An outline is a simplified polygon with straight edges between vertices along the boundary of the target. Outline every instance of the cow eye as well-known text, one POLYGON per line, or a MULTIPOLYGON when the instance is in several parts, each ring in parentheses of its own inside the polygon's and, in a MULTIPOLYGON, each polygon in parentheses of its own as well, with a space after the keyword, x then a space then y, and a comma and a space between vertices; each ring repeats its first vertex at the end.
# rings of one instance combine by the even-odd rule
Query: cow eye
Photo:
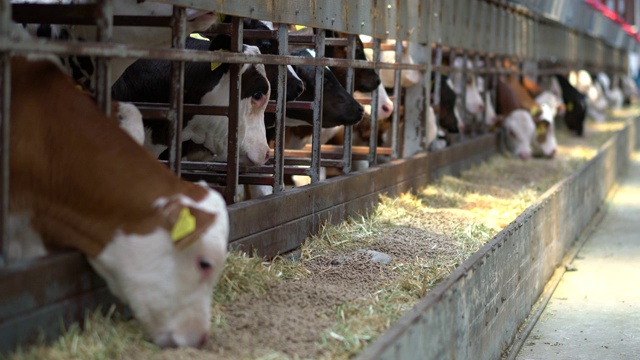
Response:
POLYGON ((263 93, 259 92, 255 92, 252 96, 253 99, 257 101, 261 100, 264 95, 263 93))
POLYGON ((208 271, 212 267, 211 263, 206 260, 202 259, 200 259, 198 263, 199 267, 202 271, 208 271))

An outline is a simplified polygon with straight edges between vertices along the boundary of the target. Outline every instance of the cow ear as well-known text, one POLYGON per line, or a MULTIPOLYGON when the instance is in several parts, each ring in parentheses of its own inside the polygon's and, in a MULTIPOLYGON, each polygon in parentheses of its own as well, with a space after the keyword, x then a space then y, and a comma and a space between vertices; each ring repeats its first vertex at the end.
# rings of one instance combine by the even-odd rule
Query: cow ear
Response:
POLYGON ((216 35, 215 37, 211 38, 211 42, 209 48, 210 51, 229 50, 231 47, 231 38, 227 35, 216 35))
POLYGON ((205 231, 209 229, 216 219, 216 214, 209 213, 193 207, 181 205, 179 201, 173 200, 163 207, 163 215, 165 215, 167 227, 171 235, 172 242, 177 250, 183 250, 201 238, 205 231))

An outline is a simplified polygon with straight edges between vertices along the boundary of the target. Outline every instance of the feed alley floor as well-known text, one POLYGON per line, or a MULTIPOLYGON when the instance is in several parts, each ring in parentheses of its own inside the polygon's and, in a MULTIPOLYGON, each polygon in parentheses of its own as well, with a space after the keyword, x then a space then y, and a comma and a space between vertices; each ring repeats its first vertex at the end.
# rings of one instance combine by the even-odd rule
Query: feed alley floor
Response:
POLYGON ((640 151, 632 155, 627 173, 622 176, 617 190, 610 199, 608 210, 564 274, 537 323, 525 341, 516 359, 521 360, 555 359, 559 360, 590 359, 640 359, 640 151))

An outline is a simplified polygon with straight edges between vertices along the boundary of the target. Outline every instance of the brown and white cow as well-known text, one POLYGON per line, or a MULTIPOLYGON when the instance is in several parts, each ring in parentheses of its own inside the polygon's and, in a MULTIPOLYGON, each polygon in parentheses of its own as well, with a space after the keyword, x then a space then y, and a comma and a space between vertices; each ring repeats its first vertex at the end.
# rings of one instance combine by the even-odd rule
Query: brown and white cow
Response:
POLYGON ((513 155, 523 159, 527 159, 533 156, 553 157, 556 151, 557 143, 555 135, 554 114, 552 102, 558 100, 551 92, 545 91, 535 99, 531 97, 525 88, 519 83, 500 78, 498 82, 497 103, 497 115, 492 118, 487 117, 487 126, 501 126, 504 130, 504 137, 506 145, 513 155))
POLYGON ((204 184, 196 184, 180 180, 102 113, 90 96, 77 89, 74 82, 56 62, 15 56, 11 61, 10 164, 9 231, 15 236, 10 238, 10 258, 14 261, 27 250, 41 249, 40 253, 61 249, 76 249, 85 254, 94 268, 106 281, 110 290, 131 308, 147 334, 158 346, 202 346, 209 333, 213 288, 224 267, 229 231, 228 215, 222 197, 204 184), (29 242, 21 242, 21 236, 28 238, 29 242))

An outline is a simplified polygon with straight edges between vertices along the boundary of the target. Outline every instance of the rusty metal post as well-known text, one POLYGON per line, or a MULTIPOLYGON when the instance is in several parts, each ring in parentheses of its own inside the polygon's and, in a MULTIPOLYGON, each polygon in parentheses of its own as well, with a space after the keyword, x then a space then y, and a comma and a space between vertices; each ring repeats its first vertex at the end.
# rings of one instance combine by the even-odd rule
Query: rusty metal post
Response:
MULTIPOLYGON (((394 111, 392 117, 392 122, 391 131, 392 129, 391 143, 392 153, 391 158, 396 160, 399 156, 399 126, 401 98, 401 70, 397 69, 394 72, 394 88, 393 92, 394 100, 394 111)), ((396 40, 395 52, 395 59, 396 63, 402 63, 402 55, 403 49, 401 40, 396 40)))
POLYGON ((433 100, 432 105, 439 105, 441 100, 440 95, 441 91, 440 90, 442 85, 441 82, 442 81, 441 76, 442 72, 440 68, 442 64, 442 57, 443 53, 441 44, 436 44, 436 52, 435 65, 436 69, 434 72, 435 79, 432 79, 434 85, 433 88, 433 100))
MULTIPOLYGON (((109 58, 100 57, 96 59, 96 97, 98 105, 106 114, 107 116, 111 116, 111 70, 109 58)), ((98 0, 96 9, 97 41, 106 43, 111 41, 113 30, 113 5, 111 0, 98 0)))
POLYGON ((469 117, 467 115, 466 101, 467 99, 467 80, 470 75, 468 72, 468 52, 465 48, 462 52, 462 60, 463 58, 462 67, 462 78, 461 97, 463 106, 462 107, 462 111, 460 115, 463 119, 460 119, 465 126, 465 131, 460 131, 460 136, 463 140, 467 137, 465 133, 468 132, 471 127, 468 121, 469 117))
MULTIPOLYGON (((9 140, 10 142, 10 97, 11 87, 10 52, 0 53, 0 267, 6 265, 7 261, 9 237, 8 238, 9 194, 9 165, 10 159, 9 155, 10 147, 9 140)), ((11 19, 11 7, 10 0, 0 0, 0 38, 8 37, 10 33, 11 19)))
MULTIPOLYGON (((352 143, 353 125, 344 126, 343 162, 342 174, 347 174, 351 172, 352 162, 352 143)), ((355 35, 348 35, 347 58, 349 59, 355 59, 356 42, 355 35)), ((354 69, 352 67, 347 68, 346 89, 350 94, 353 94, 354 82, 354 69)))
MULTIPOLYGON (((184 66, 184 62, 177 62, 173 61, 172 66, 170 101, 168 116, 170 123, 170 131, 169 158, 168 158, 170 169, 180 176, 181 172, 181 150, 182 145, 181 136, 183 120, 183 104, 184 66)), ((184 7, 173 6, 172 37, 172 48, 184 49, 186 42, 186 12, 184 7)))
MULTIPOLYGON (((428 124, 429 114, 429 109, 431 105, 431 87, 429 79, 432 69, 432 53, 431 49, 432 39, 432 34, 427 34, 427 38, 424 46, 425 50, 425 58, 421 65, 424 67, 421 70, 422 76, 423 90, 422 90, 424 98, 423 103, 423 115, 424 123, 423 127, 424 131, 422 143, 424 151, 428 151, 431 144, 426 142, 429 136, 429 128, 428 124)), ((434 140, 437 136, 437 129, 435 133, 434 140)), ((434 119, 437 125, 437 118, 434 119)))
MULTIPOLYGON (((323 89, 324 66, 316 66, 315 71, 315 82, 313 106, 313 126, 311 164, 310 171, 311 183, 315 183, 319 181, 319 179, 321 147, 320 140, 322 124, 322 107, 323 101, 322 97, 323 89)), ((319 28, 315 40, 316 40, 315 47, 316 58, 323 58, 325 53, 325 31, 319 28)))
MULTIPOLYGON (((484 110, 480 116, 480 120, 478 123, 478 118, 474 116, 474 134, 477 135, 481 133, 481 124, 487 120, 485 118, 486 112, 484 110)), ((476 81, 477 86, 478 72, 478 65, 480 62, 480 56, 477 51, 474 56, 474 61, 473 63, 474 71, 472 75, 476 81)), ((487 75, 483 74, 481 75, 483 83, 483 91, 480 93, 481 99, 484 102, 486 99, 486 95, 488 85, 486 77, 487 75)))
MULTIPOLYGON (((243 64, 230 64, 230 78, 229 111, 228 139, 227 158, 227 175, 225 192, 225 196, 227 203, 233 203, 237 202, 237 190, 239 175, 239 145, 238 147, 240 109, 239 104, 241 97, 241 80, 240 71, 243 64)), ((240 18, 234 17, 232 21, 231 36, 231 52, 241 52, 243 44, 243 22, 240 18)))
MULTIPOLYGON (((377 153, 378 127, 378 118, 377 120, 378 112, 378 89, 376 88, 371 94, 371 107, 370 122, 371 126, 370 130, 369 149, 369 157, 368 155, 369 167, 377 164, 377 153)), ((376 64, 380 62, 380 38, 373 38, 373 62, 376 64)), ((378 75, 379 70, 374 70, 378 75)))
MULTIPOLYGON (((274 157, 275 161, 274 168, 274 178, 273 193, 280 193, 283 189, 284 160, 285 130, 284 123, 286 115, 286 99, 287 77, 287 65, 282 64, 278 66, 278 80, 277 89, 278 93, 276 103, 276 119, 275 128, 276 134, 274 152, 274 157)), ((288 25, 284 24, 280 24, 278 28, 278 55, 288 55, 288 25)))

